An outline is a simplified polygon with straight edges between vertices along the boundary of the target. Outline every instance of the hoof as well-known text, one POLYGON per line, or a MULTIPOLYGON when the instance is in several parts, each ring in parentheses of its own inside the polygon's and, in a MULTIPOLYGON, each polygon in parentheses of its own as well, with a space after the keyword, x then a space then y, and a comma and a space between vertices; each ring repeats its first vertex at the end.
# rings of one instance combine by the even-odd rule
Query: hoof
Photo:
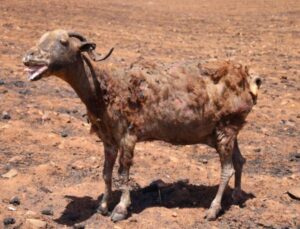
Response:
POLYGON ((238 190, 234 189, 232 193, 232 195, 233 203, 238 205, 239 204, 244 200, 244 196, 241 190, 238 190))
POLYGON ((97 212, 105 216, 108 215, 108 209, 106 205, 102 204, 99 204, 101 205, 97 208, 97 212))
POLYGON ((126 219, 126 218, 128 214, 126 207, 121 206, 117 205, 119 206, 116 206, 111 215, 111 220, 114 222, 116 222, 126 219))
POLYGON ((216 220, 219 213, 221 209, 220 207, 210 207, 212 208, 208 209, 205 216, 206 220, 211 221, 212 221, 216 220))

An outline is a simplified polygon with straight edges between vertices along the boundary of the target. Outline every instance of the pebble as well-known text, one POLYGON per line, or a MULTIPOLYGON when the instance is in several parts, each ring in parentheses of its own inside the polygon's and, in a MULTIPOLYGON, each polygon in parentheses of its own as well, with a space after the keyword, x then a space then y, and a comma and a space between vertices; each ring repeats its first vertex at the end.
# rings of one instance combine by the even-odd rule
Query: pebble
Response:
POLYGON ((42 191, 46 193, 52 193, 53 191, 46 187, 43 186, 39 189, 42 191))
POLYGON ((64 131, 62 132, 61 133, 61 137, 65 137, 64 138, 68 136, 68 134, 64 131))
POLYGON ((4 85, 6 83, 2 80, 0 80, 0 85, 4 85))
POLYGON ((8 206, 8 210, 12 211, 16 211, 17 209, 16 208, 12 206, 8 206))
POLYGON ((300 200, 300 186, 296 187, 294 187, 289 190, 288 189, 288 194, 293 198, 299 200, 300 200))
POLYGON ((2 90, 0 90, 0 94, 5 94, 9 91, 5 89, 4 89, 2 90))
POLYGON ((83 224, 76 224, 72 227, 75 229, 84 229, 85 227, 85 225, 83 224))
POLYGON ((2 178, 6 178, 9 179, 15 177, 18 173, 16 169, 12 169, 6 173, 2 175, 2 178))
POLYGON ((81 170, 85 168, 86 166, 84 162, 80 161, 78 161, 74 162, 71 166, 71 168, 77 170, 81 170))
POLYGON ((15 85, 13 86, 19 87, 20 88, 25 87, 25 82, 23 81, 16 81, 12 83, 15 85))
POLYGON ((15 196, 8 202, 11 204, 16 205, 14 206, 19 205, 20 205, 20 201, 19 197, 15 196))
POLYGON ((10 114, 6 111, 3 111, 2 114, 2 119, 6 120, 10 120, 11 118, 10 114))
POLYGON ((3 222, 5 226, 6 225, 15 224, 16 220, 15 219, 11 217, 7 217, 8 218, 4 218, 3 222))
POLYGON ((47 113, 42 116, 42 121, 45 122, 50 120, 51 119, 47 113))
POLYGON ((21 156, 15 156, 11 158, 11 160, 10 158, 8 162, 11 163, 16 163, 23 160, 23 157, 21 156))
POLYGON ((35 212, 30 210, 28 210, 27 212, 26 210, 25 217, 26 219, 30 219, 28 218, 33 219, 39 219, 40 216, 35 212))
POLYGON ((47 224, 46 222, 38 219, 26 219, 26 223, 28 227, 29 225, 29 228, 46 228, 47 224))
POLYGON ((26 89, 22 89, 21 91, 20 89, 18 93, 22 95, 28 95, 32 92, 30 90, 26 89))
POLYGON ((47 209, 44 209, 40 212, 44 215, 53 216, 54 213, 52 209, 50 208, 45 208, 47 209))
POLYGON ((185 178, 183 179, 178 180, 178 183, 182 185, 188 184, 189 183, 189 179, 185 178))
POLYGON ((261 148, 257 148, 253 150, 255 151, 253 152, 261 152, 261 148))
POLYGON ((179 215, 175 212, 173 212, 172 215, 172 217, 177 217, 179 215))
POLYGON ((206 159, 201 159, 200 162, 204 164, 207 164, 208 162, 208 160, 206 159))
POLYGON ((136 223, 137 221, 137 219, 135 218, 130 218, 129 221, 130 222, 136 223))

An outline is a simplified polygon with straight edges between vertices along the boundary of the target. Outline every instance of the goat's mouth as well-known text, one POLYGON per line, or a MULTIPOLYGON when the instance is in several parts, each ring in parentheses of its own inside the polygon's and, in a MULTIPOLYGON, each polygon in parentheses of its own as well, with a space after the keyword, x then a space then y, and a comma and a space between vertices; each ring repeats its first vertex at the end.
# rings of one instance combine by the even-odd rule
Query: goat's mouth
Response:
POLYGON ((46 65, 32 65, 34 66, 29 66, 24 70, 28 72, 28 79, 31 81, 35 81, 41 79, 44 73, 48 70, 48 66, 46 65))

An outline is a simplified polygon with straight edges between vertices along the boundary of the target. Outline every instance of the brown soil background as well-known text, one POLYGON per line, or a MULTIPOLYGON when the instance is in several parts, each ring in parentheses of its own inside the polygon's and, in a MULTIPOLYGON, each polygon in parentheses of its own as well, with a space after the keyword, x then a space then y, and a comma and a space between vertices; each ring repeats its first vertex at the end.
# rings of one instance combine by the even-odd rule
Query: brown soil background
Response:
POLYGON ((18 221, 10 227, 27 228, 25 221, 29 210, 34 212, 52 228, 71 227, 80 223, 90 228, 296 228, 300 223, 300 201, 290 197, 286 192, 300 183, 300 19, 300 2, 296 0, 260 0, 246 1, 231 0, 227 1, 215 0, 205 1, 193 0, 181 1, 177 0, 151 1, 136 0, 130 1, 98 1, 94 0, 76 1, 0 0, 0 79, 5 83, 0 85, 0 114, 5 111, 11 115, 11 120, 0 119, 0 175, 13 168, 18 170, 18 175, 10 179, 0 178, 0 228, 4 227, 2 221, 5 217, 12 216, 18 221), (99 52, 105 53, 111 46, 116 47, 113 56, 130 63, 140 57, 161 61, 173 61, 198 58, 202 60, 213 59, 233 59, 249 66, 263 77, 263 84, 257 105, 248 118, 248 123, 239 135, 241 151, 248 160, 244 170, 243 189, 247 194, 247 200, 239 206, 233 205, 230 196, 232 188, 228 188, 223 203, 225 211, 215 222, 207 222, 202 218, 217 190, 220 168, 218 156, 212 149, 200 145, 192 146, 174 146, 161 142, 140 143, 136 146, 134 165, 131 171, 132 180, 136 183, 133 194, 132 215, 125 221, 113 224, 108 217, 93 213, 104 187, 102 176, 103 152, 101 142, 94 136, 89 136, 89 127, 84 116, 85 108, 71 88, 63 82, 53 77, 33 83, 28 82, 21 61, 23 55, 45 31, 61 28, 79 31, 97 43, 99 52), (8 211, 8 200, 16 195, 22 200, 16 211, 8 211), (159 190, 148 187, 152 182, 159 179, 171 185, 159 190), (39 212, 48 207, 53 208, 54 216, 44 216, 39 212))

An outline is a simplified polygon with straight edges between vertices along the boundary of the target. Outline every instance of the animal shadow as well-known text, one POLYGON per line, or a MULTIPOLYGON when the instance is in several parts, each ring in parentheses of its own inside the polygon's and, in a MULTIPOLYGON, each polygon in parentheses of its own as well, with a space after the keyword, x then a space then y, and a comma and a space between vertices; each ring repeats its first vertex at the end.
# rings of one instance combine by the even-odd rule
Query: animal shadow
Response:
MULTIPOLYGON (((143 188, 137 188, 131 191, 131 197, 132 203, 130 207, 130 213, 134 213, 137 214, 148 208, 157 206, 169 208, 204 208, 208 209, 217 192, 218 185, 212 186, 190 184, 185 180, 181 180, 174 183, 167 184, 160 180, 153 182, 148 186, 143 188)), ((71 200, 60 217, 55 220, 56 223, 70 226, 84 221, 88 219, 97 212, 97 208, 102 198, 102 194, 96 200, 87 196, 83 197, 69 196, 64 197, 71 200)), ((234 203, 231 196, 233 189, 228 187, 224 194, 222 204, 223 211, 227 211, 234 203)), ((112 197, 112 201, 110 204, 109 209, 111 212, 120 199, 121 193, 120 191, 114 191, 112 197)), ((245 202, 249 199, 256 198, 252 193, 243 192, 245 198, 238 204, 241 208, 245 206, 245 202)), ((222 215, 225 212, 221 212, 222 215)))

